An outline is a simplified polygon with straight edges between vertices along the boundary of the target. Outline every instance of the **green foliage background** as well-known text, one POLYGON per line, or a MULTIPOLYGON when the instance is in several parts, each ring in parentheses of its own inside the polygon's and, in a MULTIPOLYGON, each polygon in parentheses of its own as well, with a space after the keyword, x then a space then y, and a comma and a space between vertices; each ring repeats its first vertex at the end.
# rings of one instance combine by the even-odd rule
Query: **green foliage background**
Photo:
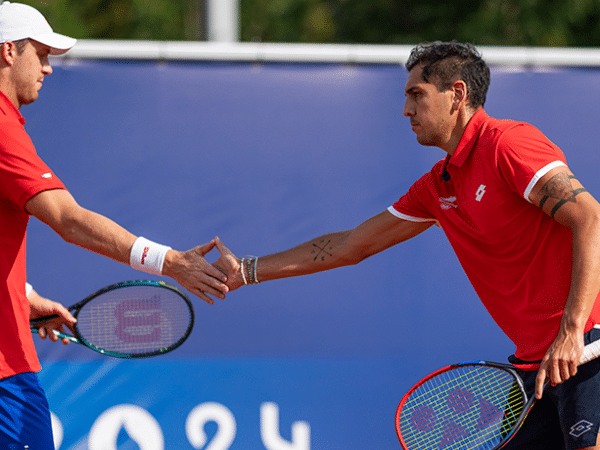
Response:
MULTIPOLYGON (((481 45, 557 46, 588 47, 600 46, 600 0, 257 0, 240 0, 242 41, 309 43, 341 43, 412 44, 423 41, 455 39, 481 45)), ((53 27, 61 32, 83 39, 203 40, 206 33, 204 22, 205 0, 17 0, 34 6, 44 13, 53 27)))

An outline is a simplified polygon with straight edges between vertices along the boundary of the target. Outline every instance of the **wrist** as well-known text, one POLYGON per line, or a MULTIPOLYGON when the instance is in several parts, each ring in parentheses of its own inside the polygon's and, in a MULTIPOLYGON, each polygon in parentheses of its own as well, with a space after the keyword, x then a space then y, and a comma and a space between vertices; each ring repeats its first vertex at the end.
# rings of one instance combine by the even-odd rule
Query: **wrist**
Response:
POLYGON ((587 320, 585 319, 573 317, 569 315, 565 314, 562 319, 560 328, 560 332, 565 335, 580 335, 584 334, 585 327, 587 320))
POLYGON ((135 241, 130 251, 130 264, 132 268, 156 275, 163 275, 165 261, 167 258, 167 254, 172 248, 151 241, 140 236, 135 241))
POLYGON ((241 259, 240 264, 240 271, 243 282, 246 285, 255 284, 259 284, 257 268, 258 264, 258 257, 249 256, 241 259))
POLYGON ((175 265, 179 252, 170 248, 166 253, 165 256, 162 271, 163 276, 167 276, 173 278, 173 273, 175 265))

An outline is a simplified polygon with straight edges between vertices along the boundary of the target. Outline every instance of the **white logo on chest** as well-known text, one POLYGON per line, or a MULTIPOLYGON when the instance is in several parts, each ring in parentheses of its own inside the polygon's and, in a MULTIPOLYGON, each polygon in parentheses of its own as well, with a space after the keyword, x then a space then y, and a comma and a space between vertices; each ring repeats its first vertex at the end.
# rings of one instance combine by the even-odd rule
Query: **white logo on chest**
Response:
POLYGON ((441 208, 445 210, 447 210, 451 208, 456 208, 458 207, 457 202, 457 197, 453 196, 449 197, 443 198, 439 198, 441 208))
POLYGON ((482 184, 483 185, 480 185, 476 192, 476 201, 480 202, 482 198, 486 191, 485 190, 486 186, 482 184))

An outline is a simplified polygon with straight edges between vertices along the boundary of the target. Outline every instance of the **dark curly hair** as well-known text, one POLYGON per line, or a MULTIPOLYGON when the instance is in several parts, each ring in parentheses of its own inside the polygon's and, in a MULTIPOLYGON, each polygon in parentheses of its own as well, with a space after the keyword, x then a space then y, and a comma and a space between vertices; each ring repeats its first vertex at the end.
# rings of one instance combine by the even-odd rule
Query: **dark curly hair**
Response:
POLYGON ((480 53, 473 45, 461 43, 455 41, 447 42, 437 42, 421 44, 413 48, 405 65, 406 69, 410 71, 417 65, 423 65, 422 77, 424 81, 434 83, 441 92, 450 88, 455 81, 460 80, 465 82, 467 86, 469 105, 474 108, 483 107, 485 103, 487 92, 490 82, 490 69, 482 58, 480 53))

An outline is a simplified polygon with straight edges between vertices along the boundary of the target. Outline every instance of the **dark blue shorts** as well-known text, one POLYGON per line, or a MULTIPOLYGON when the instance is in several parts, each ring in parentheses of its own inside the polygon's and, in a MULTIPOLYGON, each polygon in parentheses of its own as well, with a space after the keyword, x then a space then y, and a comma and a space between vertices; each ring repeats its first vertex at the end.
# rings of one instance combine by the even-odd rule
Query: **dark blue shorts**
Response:
POLYGON ((27 445, 30 450, 54 450, 50 413, 48 403, 44 392, 35 373, 24 373, 0 380, 0 448, 10 450, 23 450, 27 445))
MULTIPOLYGON (((579 367, 577 375, 563 383, 554 387, 549 386, 544 392, 542 399, 536 402, 520 430, 504 449, 511 450, 575 450, 596 445, 600 423, 600 357, 579 367)), ((537 371, 518 371, 524 382, 528 395, 533 395, 537 371)), ((600 329, 593 329, 585 335, 585 345, 600 338, 600 329)))

